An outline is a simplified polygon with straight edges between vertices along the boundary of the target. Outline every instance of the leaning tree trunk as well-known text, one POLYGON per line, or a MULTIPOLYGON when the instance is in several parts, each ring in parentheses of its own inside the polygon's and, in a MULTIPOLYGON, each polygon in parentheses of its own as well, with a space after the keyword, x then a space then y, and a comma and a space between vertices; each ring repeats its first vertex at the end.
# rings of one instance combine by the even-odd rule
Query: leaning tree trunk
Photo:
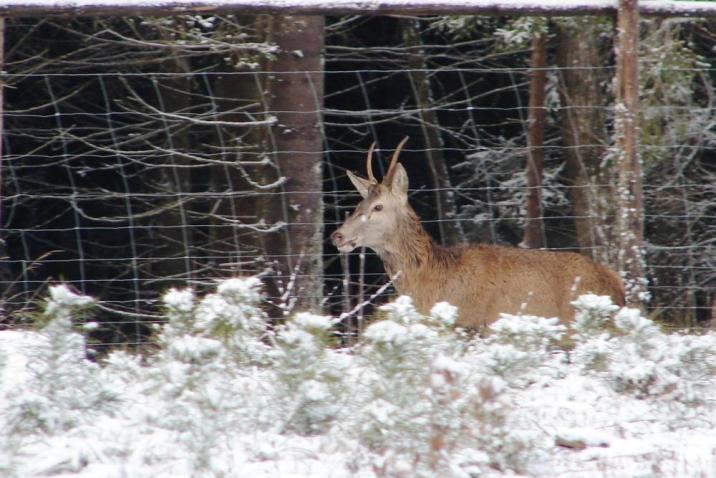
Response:
POLYGON ((611 247, 603 247, 610 242, 610 229, 613 222, 611 207, 612 188, 610 178, 613 173, 608 162, 604 161, 608 145, 605 113, 606 99, 601 87, 600 67, 606 63, 599 50, 601 29, 593 17, 568 19, 558 24, 558 60, 560 68, 559 94, 562 103, 561 116, 562 137, 565 147, 566 173, 576 230, 577 243, 583 253, 603 262, 616 265, 615 258, 610 256, 611 247))
POLYGON ((448 170, 443 152, 443 144, 440 137, 438 128, 439 122, 435 111, 431 106, 431 91, 430 80, 427 73, 426 55, 422 47, 422 40, 420 36, 419 20, 407 19, 401 21, 402 37, 408 49, 408 62, 411 84, 423 134, 423 138, 426 150, 427 167, 435 192, 435 199, 441 243, 449 245, 465 242, 465 236, 457 216, 457 208, 448 170))
POLYGON ((279 49, 275 60, 269 64, 274 78, 268 87, 270 107, 278 119, 272 137, 275 174, 284 180, 280 194, 273 194, 265 204, 266 220, 272 224, 283 221, 285 225, 280 231, 262 236, 264 250, 274 270, 272 287, 278 303, 285 313, 293 309, 319 309, 323 293, 323 267, 322 256, 323 234, 322 169, 322 117, 323 95, 322 53, 324 42, 324 16, 274 16, 272 27, 272 39, 279 49))

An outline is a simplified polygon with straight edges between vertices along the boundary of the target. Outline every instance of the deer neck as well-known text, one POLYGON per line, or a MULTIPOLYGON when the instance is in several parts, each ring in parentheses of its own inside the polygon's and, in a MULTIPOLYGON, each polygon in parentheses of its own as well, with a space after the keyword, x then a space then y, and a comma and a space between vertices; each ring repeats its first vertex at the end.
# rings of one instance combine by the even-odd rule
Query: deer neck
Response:
POLYGON ((408 279, 425 267, 430 261, 434 251, 438 247, 424 229, 419 219, 413 210, 409 210, 405 216, 398 219, 397 226, 392 235, 388 236, 382 248, 376 251, 382 260, 387 273, 392 278, 399 274, 396 284, 399 292, 407 292, 401 289, 400 284, 405 284, 408 279))

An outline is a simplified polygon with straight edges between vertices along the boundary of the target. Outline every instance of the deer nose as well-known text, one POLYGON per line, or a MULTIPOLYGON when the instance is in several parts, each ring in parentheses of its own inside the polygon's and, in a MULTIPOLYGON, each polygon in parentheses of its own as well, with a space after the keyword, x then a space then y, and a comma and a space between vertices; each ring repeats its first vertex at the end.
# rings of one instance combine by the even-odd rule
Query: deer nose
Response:
POLYGON ((344 238, 343 233, 342 235, 339 231, 335 231, 335 232, 331 234, 331 238, 334 244, 337 244, 343 242, 344 238))

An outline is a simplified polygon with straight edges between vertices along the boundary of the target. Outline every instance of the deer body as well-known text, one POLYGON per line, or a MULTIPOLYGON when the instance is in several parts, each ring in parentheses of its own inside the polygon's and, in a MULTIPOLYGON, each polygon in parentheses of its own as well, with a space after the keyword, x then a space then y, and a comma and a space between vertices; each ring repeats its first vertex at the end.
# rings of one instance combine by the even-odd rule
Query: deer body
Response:
POLYGON ((335 245, 344 253, 362 245, 377 251, 389 276, 395 277, 394 284, 398 293, 411 296, 419 312, 427 314, 435 303, 445 301, 458 307, 458 325, 469 328, 483 328, 498 319, 500 313, 519 313, 549 317, 559 317, 562 322, 571 321, 574 312, 570 302, 581 294, 588 293, 610 296, 615 304, 624 305, 624 289, 616 272, 578 253, 530 250, 479 244, 446 247, 436 244, 424 229, 418 217, 407 201, 408 178, 405 170, 396 160, 405 139, 396 151, 382 184, 374 180, 370 165, 372 146, 368 159, 368 180, 358 177, 349 172, 349 177, 364 198, 355 211, 332 236, 335 245))
POLYGON ((388 274, 392 276, 401 271, 394 283, 398 292, 412 297, 419 312, 427 314, 436 302, 447 301, 459 308, 459 325, 470 328, 483 328, 499 318, 500 313, 527 314, 548 317, 559 317, 563 323, 573 319, 574 311, 570 302, 585 292, 611 296, 616 304, 623 305, 623 295, 620 280, 615 273, 580 254, 565 252, 538 251, 488 245, 475 245, 447 248, 431 243, 420 262, 403 262, 381 254, 388 274))

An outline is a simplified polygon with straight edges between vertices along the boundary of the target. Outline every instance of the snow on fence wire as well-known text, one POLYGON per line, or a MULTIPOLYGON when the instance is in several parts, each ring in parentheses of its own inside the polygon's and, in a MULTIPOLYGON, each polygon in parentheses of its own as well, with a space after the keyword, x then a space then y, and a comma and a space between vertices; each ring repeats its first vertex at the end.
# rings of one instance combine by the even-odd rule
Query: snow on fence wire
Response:
MULTIPOLYGON (((543 0, 534 2, 522 0, 410 0, 387 2, 380 0, 336 0, 329 2, 322 0, 118 0, 111 1, 95 0, 75 0, 59 2, 55 0, 5 0, 0 7, 0 14, 8 17, 62 15, 111 15, 118 16, 141 15, 155 15, 164 16, 186 14, 208 15, 213 14, 231 14, 237 12, 244 14, 357 15, 535 15, 545 16, 609 15, 617 12, 618 0, 543 0)), ((716 6, 711 3, 697 0, 662 0, 641 2, 638 6, 640 15, 655 17, 716 17, 716 6)))
MULTIPOLYGON (((323 293, 312 299, 334 314, 352 309, 387 281, 378 260, 371 254, 341 257, 326 238, 358 201, 344 171, 363 173, 365 152, 375 138, 382 164, 403 135, 412 138, 401 155, 411 180, 411 199, 429 231, 444 243, 463 239, 515 244, 524 238, 526 198, 531 188, 524 175, 528 152, 530 48, 522 39, 526 27, 487 20, 469 23, 453 18, 417 22, 384 18, 340 17, 326 24, 325 69, 280 71, 270 67, 276 48, 261 35, 265 25, 230 15, 225 17, 189 16, 156 19, 110 18, 105 20, 60 22, 19 19, 7 21, 5 71, 5 135, 2 167, 3 307, 7 313, 29 310, 48 284, 63 280, 100 299, 105 343, 140 343, 145 340, 162 291, 183 283, 202 290, 222 277, 262 274, 273 284, 268 297, 279 309, 290 309, 298 292, 291 286, 308 273, 301 265, 311 261, 323 263, 323 293), (300 153, 281 149, 283 130, 276 119, 287 112, 275 108, 276 76, 323 77, 325 95, 310 91, 299 114, 322 118, 323 156, 322 187, 287 190, 276 157, 300 153), (299 195, 322 198, 324 241, 315 252, 281 250, 274 236, 285 232, 299 195), (291 255, 300 267, 277 271, 273 264, 291 255), (378 43, 369 37, 379 28, 385 33, 378 43)), ((647 259, 653 306, 671 320, 708 319, 716 292, 715 175, 709 150, 714 144, 713 66, 685 53, 672 57, 684 46, 675 39, 671 45, 645 51, 641 61, 644 174, 647 259)), ((541 222, 548 249, 583 249, 608 262, 612 258, 608 239, 585 238, 581 230, 604 232, 596 226, 615 193, 609 179, 580 182, 579 166, 610 161, 614 107, 607 90, 615 69, 609 64, 565 67, 556 60, 546 65, 546 110, 541 214, 528 220, 541 222), (585 73, 596 82, 590 104, 565 95, 576 75, 585 73), (566 133, 581 117, 601 120, 600 135, 570 140, 566 133), (594 200, 577 208, 575 201, 594 200)), ((652 24, 647 34, 663 39, 674 32, 652 24)), ((593 28, 609 31, 606 21, 593 28)))

